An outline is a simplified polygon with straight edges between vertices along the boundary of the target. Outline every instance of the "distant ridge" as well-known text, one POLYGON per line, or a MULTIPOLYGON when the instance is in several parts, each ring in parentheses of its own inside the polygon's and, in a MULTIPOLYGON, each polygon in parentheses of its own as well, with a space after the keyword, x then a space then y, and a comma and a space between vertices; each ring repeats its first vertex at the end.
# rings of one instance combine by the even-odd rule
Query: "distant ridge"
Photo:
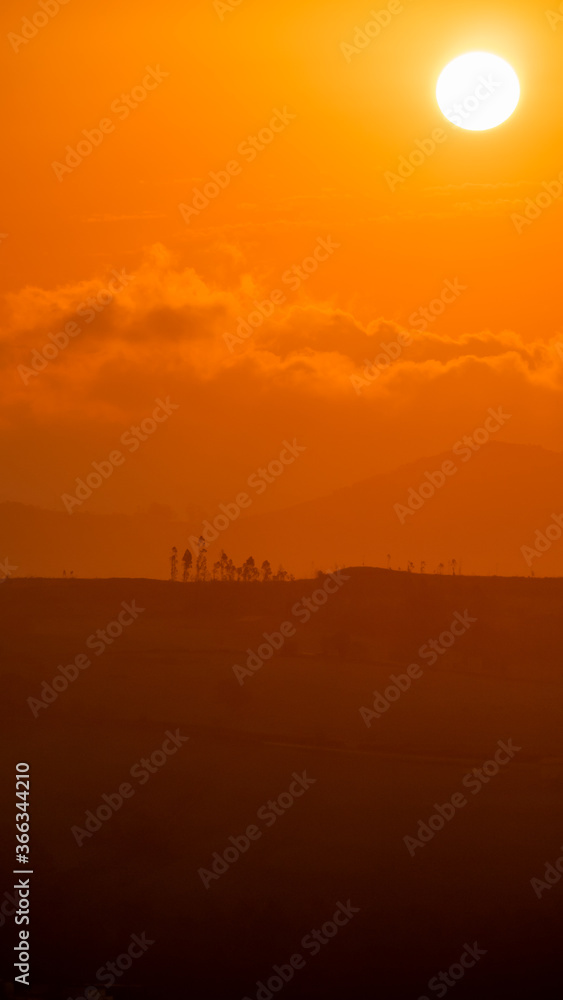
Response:
MULTIPOLYGON (((520 549, 535 546, 538 531, 544 533, 554 514, 563 514, 563 456, 538 447, 491 442, 464 462, 450 453, 424 459, 282 511, 242 516, 220 533, 209 546, 209 565, 217 559, 222 547, 238 564, 252 554, 258 564, 268 558, 275 569, 281 563, 297 576, 312 576, 316 570, 345 565, 388 567, 406 569, 410 561, 418 573, 424 561, 427 574, 443 564, 443 573, 452 572, 451 559, 464 574, 522 576, 563 576, 563 537, 552 541, 546 552, 528 565, 520 549), (427 498, 413 514, 405 513, 409 502, 418 503, 410 490, 418 491, 423 482, 427 498), (445 461, 453 459, 458 470, 441 484, 439 471, 445 461)), ((18 569, 19 575, 62 576, 63 570, 82 576, 167 578, 170 547, 176 545, 181 556, 191 537, 200 535, 203 524, 174 521, 156 514, 92 515, 86 509, 72 513, 49 511, 14 502, 0 503, 0 556, 18 569)), ((220 510, 212 507, 207 514, 211 523, 220 510)))

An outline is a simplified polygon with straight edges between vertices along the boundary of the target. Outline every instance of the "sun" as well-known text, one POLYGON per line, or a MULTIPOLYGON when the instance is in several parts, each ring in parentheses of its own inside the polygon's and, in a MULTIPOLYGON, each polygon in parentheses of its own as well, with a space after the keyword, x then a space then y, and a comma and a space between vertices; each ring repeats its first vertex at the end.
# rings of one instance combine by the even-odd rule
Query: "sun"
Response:
POLYGON ((505 60, 491 53, 478 51, 467 53, 456 58, 445 67, 438 80, 436 90, 437 102, 444 116, 453 124, 465 130, 482 131, 494 128, 506 121, 514 112, 520 100, 520 86, 517 74, 505 60))

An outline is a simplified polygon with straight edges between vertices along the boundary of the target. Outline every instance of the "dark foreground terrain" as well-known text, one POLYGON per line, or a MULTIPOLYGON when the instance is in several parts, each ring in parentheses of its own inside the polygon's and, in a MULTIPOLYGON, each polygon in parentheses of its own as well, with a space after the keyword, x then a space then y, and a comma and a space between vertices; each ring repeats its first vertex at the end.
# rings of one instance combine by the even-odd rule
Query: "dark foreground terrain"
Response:
POLYGON ((267 1000, 271 997, 410 1000, 433 997, 527 1000, 560 996, 563 883, 555 867, 543 889, 536 883, 563 854, 563 754, 561 733, 563 580, 419 576, 359 568, 346 571, 308 622, 301 603, 325 582, 305 580, 282 584, 181 584, 125 579, 90 581, 10 580, 0 587, 2 698, 2 871, 0 927, 3 978, 10 982, 16 934, 13 918, 15 764, 30 763, 32 984, 24 995, 64 1000, 85 995, 144 1000, 267 1000), (282 648, 240 684, 232 670, 263 644, 266 631, 282 648), (360 708, 374 710, 374 693, 389 689, 391 675, 402 675, 379 719, 360 708), (461 621, 450 647, 431 655, 427 645, 461 621), (279 629, 286 621, 295 631, 285 639, 279 629))

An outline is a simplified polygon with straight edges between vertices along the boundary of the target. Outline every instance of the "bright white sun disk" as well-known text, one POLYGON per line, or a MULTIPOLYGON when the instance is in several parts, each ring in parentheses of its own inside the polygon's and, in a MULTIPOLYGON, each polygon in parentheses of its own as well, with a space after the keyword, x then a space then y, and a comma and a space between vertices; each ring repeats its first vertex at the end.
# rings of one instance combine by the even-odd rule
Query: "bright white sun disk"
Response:
POLYGON ((437 81, 436 94, 438 104, 443 114, 453 124, 465 130, 482 131, 496 127, 506 121, 518 106, 520 95, 520 85, 516 71, 503 59, 488 52, 470 52, 456 58, 445 67, 437 81))

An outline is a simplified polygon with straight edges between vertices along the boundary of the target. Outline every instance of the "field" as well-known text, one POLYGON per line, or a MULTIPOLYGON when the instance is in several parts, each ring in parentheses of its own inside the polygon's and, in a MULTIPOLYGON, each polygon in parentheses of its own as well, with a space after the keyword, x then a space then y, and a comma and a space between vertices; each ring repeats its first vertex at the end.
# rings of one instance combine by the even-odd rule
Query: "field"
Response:
MULTIPOLYGON (((152 1000, 286 997, 418 998, 447 995, 488 1000, 554 996, 561 989, 560 926, 563 879, 537 893, 531 883, 563 854, 563 761, 560 706, 563 683, 561 602, 563 581, 418 575, 360 568, 343 571, 327 597, 326 578, 279 584, 177 584, 146 580, 10 580, 0 587, 3 704, 2 871, 13 871, 13 776, 18 760, 31 764, 32 956, 36 988, 24 995, 68 1000, 95 984, 101 996, 152 1000), (110 982, 95 975, 144 933, 151 944, 110 982), (266 632, 281 648, 239 682, 233 670, 266 643, 266 632), (484 953, 460 978, 429 982, 477 944, 484 953), (323 935, 316 950, 308 934, 331 921, 339 902, 352 914, 332 937, 323 935), (421 843, 419 828, 459 792, 465 805, 443 809, 445 821, 421 843), (462 619, 467 626, 432 662, 427 647, 462 619), (466 777, 499 752, 499 741, 509 748, 486 778, 466 777), (391 675, 401 678, 376 719, 373 694, 389 691, 391 675), (308 622, 302 609, 316 590, 308 622), (284 621, 294 629, 280 644, 284 621), (82 655, 91 663, 82 669, 74 661, 82 655), (126 607, 120 630, 111 626, 126 607)), ((15 930, 7 905, 0 929, 3 967, 11 969, 15 930)), ((11 892, 12 876, 6 873, 1 899, 11 892)))

